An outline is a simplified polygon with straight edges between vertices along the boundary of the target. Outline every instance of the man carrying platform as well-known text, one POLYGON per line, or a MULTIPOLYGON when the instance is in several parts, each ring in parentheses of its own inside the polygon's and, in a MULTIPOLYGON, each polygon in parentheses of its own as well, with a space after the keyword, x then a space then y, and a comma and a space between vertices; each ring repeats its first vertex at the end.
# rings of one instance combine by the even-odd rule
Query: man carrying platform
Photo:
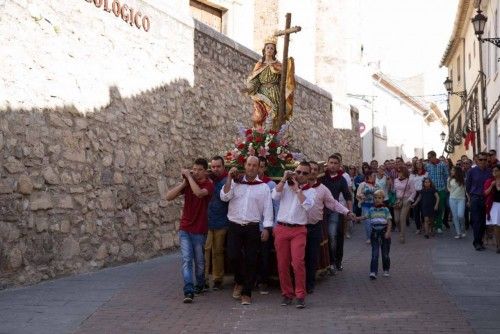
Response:
POLYGON ((228 213, 229 225, 227 239, 228 256, 235 273, 235 284, 232 298, 241 299, 241 305, 250 305, 252 288, 254 287, 257 267, 257 258, 261 241, 267 240, 269 236, 269 230, 273 225, 273 209, 269 187, 258 178, 259 160, 256 156, 248 156, 245 165, 245 172, 244 176, 239 176, 236 167, 230 169, 225 185, 220 191, 221 201, 229 202, 228 213), (260 233, 259 226, 260 218, 264 216, 263 225, 264 229, 260 233))
POLYGON ((299 164, 294 173, 287 171, 272 193, 273 199, 280 201, 276 227, 274 228, 275 246, 278 264, 278 272, 283 299, 281 305, 284 306, 290 305, 295 297, 297 298, 296 308, 305 308, 305 302, 306 291, 305 280, 305 265, 304 261, 307 231, 306 227, 307 221, 307 212, 313 207, 314 203, 315 192, 308 183, 308 176, 310 173, 310 164, 304 161, 299 164), (295 288, 292 282, 290 270, 290 266, 293 266, 295 288))

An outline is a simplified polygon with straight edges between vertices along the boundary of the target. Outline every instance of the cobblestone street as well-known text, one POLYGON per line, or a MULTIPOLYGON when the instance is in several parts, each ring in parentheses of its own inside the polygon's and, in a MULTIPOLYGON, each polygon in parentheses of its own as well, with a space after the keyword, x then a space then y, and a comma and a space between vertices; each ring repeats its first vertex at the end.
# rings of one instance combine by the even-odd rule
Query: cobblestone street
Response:
MULTIPOLYGON (((375 282, 368 279, 370 248, 362 242, 361 227, 357 226, 353 239, 346 241, 344 271, 335 276, 320 279, 316 291, 306 299, 307 306, 304 310, 279 306, 280 294, 276 288, 267 297, 255 293, 252 306, 242 306, 231 298, 231 279, 226 276, 226 290, 206 293, 196 298, 192 305, 183 304, 178 253, 172 254, 141 263, 108 269, 95 273, 65 278, 29 287, 0 292, 0 333, 226 333, 249 332, 276 333, 423 333, 496 333, 500 325, 497 315, 500 309, 500 293, 499 256, 490 249, 481 253, 473 250, 469 237, 465 240, 453 240, 449 231, 437 239, 426 240, 419 236, 410 235, 405 245, 394 242, 391 251, 392 268, 390 279, 380 276, 375 282)), ((398 240, 396 232, 392 240, 398 240)))

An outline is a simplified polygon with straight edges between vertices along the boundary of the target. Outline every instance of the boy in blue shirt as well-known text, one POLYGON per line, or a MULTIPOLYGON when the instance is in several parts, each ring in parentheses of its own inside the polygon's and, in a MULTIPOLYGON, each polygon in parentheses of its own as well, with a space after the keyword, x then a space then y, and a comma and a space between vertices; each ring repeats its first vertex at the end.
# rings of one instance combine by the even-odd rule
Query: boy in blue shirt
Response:
POLYGON ((385 194, 383 190, 378 190, 374 192, 374 206, 370 208, 366 217, 364 217, 370 221, 371 231, 370 237, 372 249, 372 254, 370 268, 370 274, 369 276, 371 280, 376 280, 378 271, 379 247, 380 248, 382 255, 383 277, 389 277, 390 262, 389 251, 390 253, 392 217, 388 208, 384 204, 385 194))

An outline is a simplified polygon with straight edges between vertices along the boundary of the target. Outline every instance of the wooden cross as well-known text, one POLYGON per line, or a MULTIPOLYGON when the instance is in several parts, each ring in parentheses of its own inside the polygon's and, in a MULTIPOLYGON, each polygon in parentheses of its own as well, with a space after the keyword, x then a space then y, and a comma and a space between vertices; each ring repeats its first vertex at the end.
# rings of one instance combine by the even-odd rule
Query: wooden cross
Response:
POLYGON ((285 121, 286 107, 286 100, 285 96, 286 92, 287 63, 288 59, 288 51, 290 34, 295 33, 301 31, 301 26, 290 27, 291 23, 291 13, 286 13, 286 21, 285 30, 282 30, 275 32, 274 36, 284 36, 284 42, 283 57, 281 73, 280 90, 280 101, 278 115, 278 128, 274 130, 279 130, 285 121))

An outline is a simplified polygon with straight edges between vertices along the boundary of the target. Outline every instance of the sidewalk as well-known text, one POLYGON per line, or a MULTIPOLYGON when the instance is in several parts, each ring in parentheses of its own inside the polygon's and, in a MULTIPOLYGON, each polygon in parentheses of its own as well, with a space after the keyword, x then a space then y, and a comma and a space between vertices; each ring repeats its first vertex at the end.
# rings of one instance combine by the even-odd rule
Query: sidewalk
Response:
POLYGON ((60 279, 30 287, 0 292, 0 333, 233 333, 242 332, 285 333, 431 333, 474 333, 491 333, 500 327, 500 321, 493 316, 500 313, 499 255, 490 250, 481 253, 474 251, 469 240, 453 240, 450 233, 427 241, 420 236, 408 235, 406 245, 397 244, 398 236, 394 233, 391 252, 392 268, 390 278, 379 277, 375 282, 368 279, 370 247, 364 244, 362 228, 358 224, 353 239, 346 241, 343 273, 320 280, 315 292, 306 299, 307 307, 303 310, 279 305, 281 299, 278 289, 265 296, 255 293, 251 306, 242 306, 231 298, 231 278, 227 277, 226 290, 206 293, 189 305, 182 303, 182 287, 178 253, 144 262, 105 270, 95 273, 60 279))

